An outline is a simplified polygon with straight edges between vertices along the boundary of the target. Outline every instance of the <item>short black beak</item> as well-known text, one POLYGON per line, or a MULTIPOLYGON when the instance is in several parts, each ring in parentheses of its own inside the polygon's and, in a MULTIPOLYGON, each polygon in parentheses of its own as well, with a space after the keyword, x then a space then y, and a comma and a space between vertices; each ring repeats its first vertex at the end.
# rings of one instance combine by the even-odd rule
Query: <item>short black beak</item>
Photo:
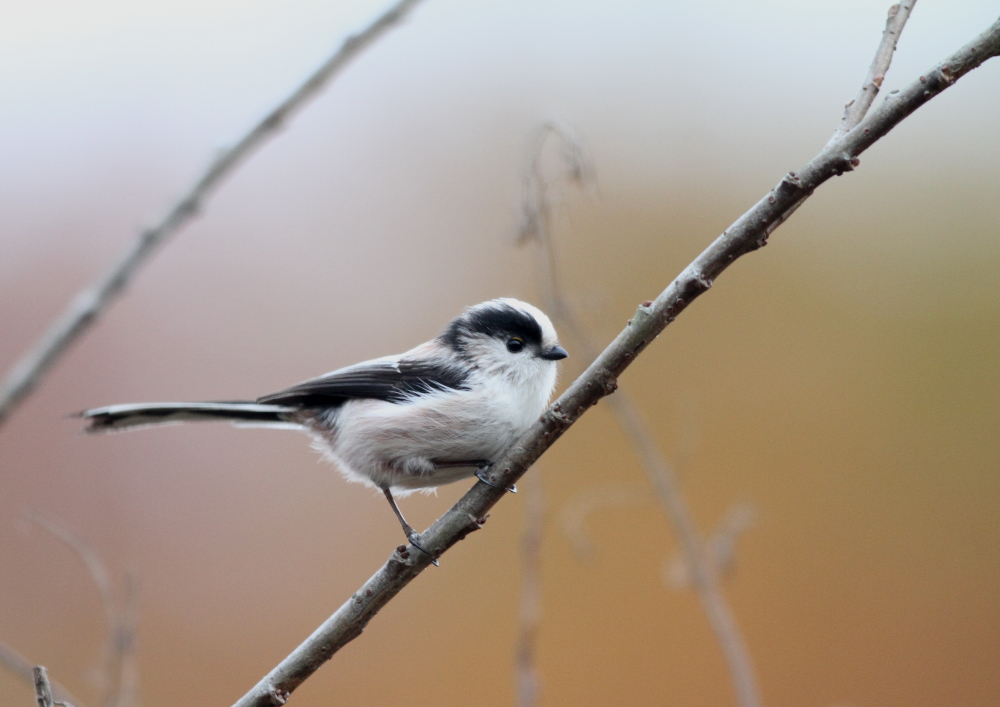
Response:
POLYGON ((556 345, 547 351, 541 354, 540 357, 547 360, 555 361, 563 359, 569 356, 568 352, 560 346, 556 345))

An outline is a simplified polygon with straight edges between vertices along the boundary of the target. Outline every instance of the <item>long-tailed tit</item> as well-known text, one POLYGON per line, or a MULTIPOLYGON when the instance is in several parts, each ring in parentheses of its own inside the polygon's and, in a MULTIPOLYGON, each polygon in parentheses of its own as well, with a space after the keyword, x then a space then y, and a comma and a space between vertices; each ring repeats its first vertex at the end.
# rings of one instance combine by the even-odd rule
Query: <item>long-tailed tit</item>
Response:
POLYGON ((558 343, 557 335, 547 315, 529 304, 505 297, 467 308, 437 337, 405 353, 355 364, 250 402, 156 403, 115 405, 87 410, 79 414, 90 422, 86 432, 105 432, 133 427, 207 420, 228 420, 238 425, 291 427, 311 433, 315 447, 338 466, 346 479, 382 490, 412 545, 420 538, 401 513, 393 497, 475 476, 488 483, 483 473, 523 435, 543 411, 553 391, 557 374, 555 362, 569 355, 558 343))

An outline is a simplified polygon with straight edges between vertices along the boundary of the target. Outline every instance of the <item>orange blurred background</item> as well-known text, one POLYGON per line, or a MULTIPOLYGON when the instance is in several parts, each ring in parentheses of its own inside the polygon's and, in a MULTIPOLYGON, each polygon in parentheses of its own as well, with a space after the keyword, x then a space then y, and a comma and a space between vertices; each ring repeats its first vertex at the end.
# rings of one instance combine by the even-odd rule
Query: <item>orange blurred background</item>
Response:
MULTIPOLYGON (((104 628, 98 594, 78 558, 22 517, 33 510, 78 532, 105 558, 117 582, 130 570, 141 576, 139 687, 143 705, 230 705, 352 594, 398 544, 399 528, 380 495, 346 483, 294 433, 201 425, 86 438, 68 412, 116 402, 252 398, 349 363, 408 348, 432 336, 465 305, 506 294, 537 301, 533 254, 513 242, 529 135, 546 118, 567 121, 583 136, 598 179, 593 196, 562 188, 554 229, 565 287, 601 343, 784 174, 808 161, 825 143, 864 76, 883 26, 887 3, 715 2, 427 2, 376 44, 223 187, 193 225, 167 244, 0 431, 0 639, 39 663, 93 707, 104 628)), ((931 102, 863 156, 859 171, 825 185, 761 250, 736 264, 622 378, 680 477, 701 531, 710 534, 730 506, 751 503, 758 520, 738 543, 737 569, 724 585, 753 657, 765 705, 974 707, 1000 704, 1000 287, 1000 132, 1000 61, 995 59, 931 102)), ((39 2, 4 5, 0 20, 0 369, 7 370, 82 286, 100 274, 140 227, 156 220, 220 148, 234 140, 384 3, 247 0, 39 2)), ((598 405, 540 463, 546 502, 539 668, 542 704, 733 705, 725 664, 694 594, 669 588, 662 574, 677 545, 654 503, 601 507, 586 519, 596 553, 581 562, 560 527, 566 507, 595 487, 643 488, 645 475, 605 406, 598 405)), ((291 698, 296 705, 512 705, 524 494, 503 500, 487 525, 426 572, 291 698)), ((915 7, 884 89, 900 87, 966 42, 996 18, 990 1, 922 2, 915 7)), ((468 488, 467 481, 402 503, 413 525, 425 528, 468 488)), ((0 670, 2 704, 32 705, 30 687, 0 670)), ((586 364, 576 355, 564 367, 565 382, 586 364)))

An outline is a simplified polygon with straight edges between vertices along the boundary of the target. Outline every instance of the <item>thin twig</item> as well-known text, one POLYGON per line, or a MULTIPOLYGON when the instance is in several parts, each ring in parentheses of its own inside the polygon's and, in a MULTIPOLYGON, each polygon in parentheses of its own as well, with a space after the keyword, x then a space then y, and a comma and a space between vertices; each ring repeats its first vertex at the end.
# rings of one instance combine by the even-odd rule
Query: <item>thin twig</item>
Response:
POLYGON ((235 704, 239 707, 272 707, 285 701, 288 695, 343 646, 361 634, 370 619, 430 564, 433 556, 439 556, 481 526, 487 512, 507 493, 503 490, 519 479, 529 467, 592 406, 615 390, 618 377, 653 340, 702 293, 734 260, 763 246, 770 235, 816 187, 856 166, 856 157, 889 132, 906 117, 988 59, 1000 53, 1000 19, 980 35, 898 93, 892 94, 857 126, 832 145, 826 147, 797 173, 791 173, 702 252, 655 300, 641 304, 630 324, 620 333, 582 375, 576 379, 518 444, 494 465, 493 486, 478 482, 421 536, 420 544, 431 553, 395 551, 381 568, 318 629, 235 704))
POLYGON ((114 641, 112 648, 116 659, 108 676, 113 682, 115 689, 107 692, 105 707, 132 707, 139 703, 138 690, 138 664, 137 647, 140 583, 137 574, 130 572, 125 575, 125 587, 123 600, 118 614, 119 618, 113 635, 108 638, 114 641))
POLYGON ((347 37, 336 52, 331 56, 286 98, 260 121, 233 146, 219 154, 183 197, 171 208, 160 222, 138 234, 104 275, 79 293, 34 346, 10 370, 0 389, 0 424, 33 389, 49 369, 127 286, 139 268, 164 241, 175 234, 201 211, 206 200, 225 178, 269 138, 275 135, 284 124, 328 83, 342 68, 407 15, 420 0, 399 0, 359 33, 347 37))
POLYGON ((718 568, 708 555, 706 545, 697 529, 694 519, 681 493, 676 475, 664 458, 647 428, 637 407, 631 398, 620 392, 608 399, 609 406, 640 457, 654 491, 677 537, 692 586, 700 601, 725 658, 740 707, 759 707, 761 700, 758 686, 749 653, 732 611, 722 591, 718 568))
MULTIPOLYGON (((528 491, 526 527, 522 542, 522 576, 521 605, 515 663, 517 703, 520 707, 534 707, 538 702, 540 680, 535 663, 537 636, 541 615, 541 555, 544 524, 544 506, 541 483, 537 476, 525 486, 528 491)), ((530 168, 526 171, 523 198, 522 220, 519 227, 519 237, 522 242, 532 238, 540 238, 539 233, 548 229, 550 212, 540 166, 541 155, 547 135, 552 132, 568 135, 570 130, 567 126, 551 121, 541 126, 535 137, 530 168)), ((588 180, 589 168, 578 140, 563 140, 563 161, 570 179, 581 184, 588 180)))
MULTIPOLYGON (((736 543, 741 535, 752 526, 756 515, 755 508, 746 504, 741 504, 732 507, 727 511, 715 532, 705 542, 705 556, 715 566, 718 577, 723 578, 735 571, 736 561, 736 543)), ((684 556, 678 556, 666 564, 664 571, 664 581, 675 589, 691 588, 693 578, 684 556)))
POLYGON ((53 697, 45 666, 35 666, 33 669, 33 679, 38 707, 53 707, 53 697))
POLYGON ((103 683, 101 686, 104 696, 98 704, 109 706, 115 703, 108 699, 115 690, 113 683, 114 667, 117 662, 115 637, 119 620, 112 581, 106 566, 95 550, 83 539, 56 522, 47 519, 37 513, 27 512, 24 516, 67 546, 84 564, 100 596, 108 632, 108 638, 105 645, 101 673, 103 683))
POLYGON ((73 707, 73 705, 65 701, 60 701, 54 700, 51 684, 45 666, 35 666, 32 670, 32 677, 34 684, 36 695, 36 699, 38 707, 53 707, 58 704, 62 707, 73 707))
POLYGON ((858 124, 864 117, 877 96, 890 65, 899 38, 917 0, 906 0, 889 8, 886 23, 880 43, 861 88, 856 98, 846 104, 842 121, 830 140, 831 143, 837 140, 858 124))
MULTIPOLYGON (((0 641, 0 663, 10 671, 30 684, 34 684, 34 664, 11 647, 0 641)), ((49 680, 50 688, 56 702, 65 703, 71 702, 80 704, 71 692, 54 680, 49 680)))
POLYGON ((102 696, 99 703, 103 707, 131 707, 136 701, 136 680, 135 654, 138 614, 138 579, 130 573, 126 579, 126 588, 121 610, 116 599, 112 581, 106 565, 98 553, 82 538, 61 525, 38 514, 29 512, 25 514, 27 518, 62 542, 84 563, 101 598, 107 630, 100 674, 102 696))
POLYGON ((541 554, 545 516, 545 503, 540 474, 536 473, 526 479, 521 488, 526 494, 526 522, 522 542, 522 560, 521 603, 519 615, 519 632, 516 650, 517 703, 519 707, 535 707, 538 703, 540 681, 536 665, 537 639, 538 629, 541 619, 542 579, 541 574, 541 554))
MULTIPOLYGON (((618 388, 617 394, 608 398, 609 407, 639 456, 650 483, 681 547, 684 563, 726 660, 740 707, 759 707, 761 703, 757 682, 746 645, 722 591, 718 570, 707 554, 707 549, 680 490, 676 474, 661 453, 637 406, 625 390, 618 388)), ((557 262, 550 230, 551 210, 545 180, 540 168, 540 156, 545 142, 536 140, 532 148, 538 151, 530 162, 535 175, 526 183, 538 192, 529 199, 536 207, 535 223, 530 229, 523 227, 531 221, 527 216, 522 219, 522 240, 534 239, 542 262, 540 277, 544 306, 557 321, 560 330, 569 333, 585 361, 592 361, 599 353, 599 349, 564 294, 559 282, 557 262)), ((583 152, 575 135, 555 127, 546 127, 544 134, 559 138, 564 156, 583 152)), ((579 159, 566 163, 567 175, 573 179, 579 159)))
POLYGON ((588 516, 598 509, 610 506, 620 506, 649 503, 652 499, 647 488, 633 487, 617 484, 610 484, 601 486, 592 486, 584 489, 563 505, 560 518, 563 533, 569 541, 578 559, 585 560, 594 554, 594 544, 586 530, 585 522, 588 516))

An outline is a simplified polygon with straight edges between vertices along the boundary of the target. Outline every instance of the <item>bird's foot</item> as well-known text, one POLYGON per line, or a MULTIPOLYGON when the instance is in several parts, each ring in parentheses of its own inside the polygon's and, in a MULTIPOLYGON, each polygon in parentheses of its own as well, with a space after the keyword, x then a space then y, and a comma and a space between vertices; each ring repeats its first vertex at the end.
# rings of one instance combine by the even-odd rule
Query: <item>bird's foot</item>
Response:
POLYGON ((503 487, 494 483, 485 476, 488 471, 493 465, 493 462, 486 462, 480 465, 475 474, 477 479, 490 487, 499 489, 503 488, 510 493, 517 493, 516 485, 512 485, 509 487, 503 487))
POLYGON ((435 566, 440 566, 439 563, 432 553, 420 545, 418 541, 421 536, 411 529, 407 534, 407 539, 411 545, 430 557, 431 557, 431 563, 435 566))

